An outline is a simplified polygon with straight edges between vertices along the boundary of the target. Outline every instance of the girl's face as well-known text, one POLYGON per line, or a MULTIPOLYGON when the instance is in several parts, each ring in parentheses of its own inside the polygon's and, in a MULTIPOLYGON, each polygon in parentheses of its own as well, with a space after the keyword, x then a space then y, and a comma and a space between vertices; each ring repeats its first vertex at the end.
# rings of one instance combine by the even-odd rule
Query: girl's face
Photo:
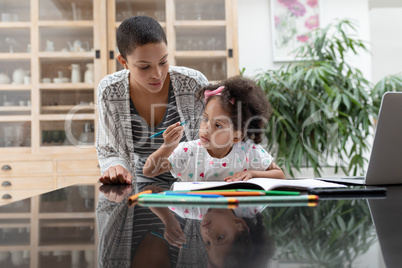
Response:
POLYGON ((130 72, 129 82, 131 87, 143 92, 147 91, 151 93, 157 93, 161 91, 167 77, 169 68, 167 46, 164 42, 155 44, 151 43, 137 47, 131 54, 126 56, 128 60, 125 60, 120 54, 118 58, 124 69, 128 69, 130 72))
POLYGON ((234 131, 233 126, 229 117, 222 107, 219 100, 215 99, 211 99, 208 103, 205 109, 199 131, 199 136, 202 146, 207 149, 211 156, 219 158, 226 156, 230 151, 234 143, 235 143, 241 140, 241 135, 240 131, 234 131))
POLYGON ((247 225, 244 220, 235 216, 231 209, 212 209, 203 216, 201 227, 201 233, 208 256, 210 262, 219 267, 223 267, 223 262, 229 251, 235 238, 243 231, 248 229, 247 225))

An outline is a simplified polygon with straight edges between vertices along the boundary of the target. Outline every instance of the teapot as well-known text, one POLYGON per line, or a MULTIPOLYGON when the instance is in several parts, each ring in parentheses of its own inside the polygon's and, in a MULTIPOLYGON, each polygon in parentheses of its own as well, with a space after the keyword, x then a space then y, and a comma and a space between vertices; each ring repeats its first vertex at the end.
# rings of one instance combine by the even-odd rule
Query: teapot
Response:
POLYGON ((68 42, 68 46, 69 44, 70 51, 74 52, 78 52, 82 50, 82 42, 78 39, 74 41, 73 44, 69 41, 68 42))
POLYGON ((11 82, 10 78, 7 74, 3 73, 0 73, 0 84, 9 84, 11 82))
POLYGON ((27 76, 28 73, 29 72, 21 68, 19 68, 15 70, 14 71, 12 76, 13 80, 13 84, 24 84, 24 77, 27 76))
POLYGON ((69 46, 70 51, 73 52, 83 52, 89 50, 89 44, 88 42, 84 42, 86 44, 87 48, 86 50, 82 45, 83 45, 83 42, 79 40, 77 39, 72 43, 69 41, 67 41, 69 46))

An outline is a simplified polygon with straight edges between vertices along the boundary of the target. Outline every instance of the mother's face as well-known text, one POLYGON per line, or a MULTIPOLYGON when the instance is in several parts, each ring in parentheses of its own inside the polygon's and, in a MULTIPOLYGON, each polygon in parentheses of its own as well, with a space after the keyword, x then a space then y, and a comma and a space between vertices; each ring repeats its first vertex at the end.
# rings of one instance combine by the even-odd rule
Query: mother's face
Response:
POLYGON ((163 42, 154 44, 152 43, 137 47, 130 55, 127 55, 127 59, 125 61, 119 54, 119 60, 123 67, 130 71, 130 76, 129 80, 130 84, 130 88, 141 91, 147 91, 153 93, 157 93, 161 91, 165 82, 169 69, 167 45, 163 42))

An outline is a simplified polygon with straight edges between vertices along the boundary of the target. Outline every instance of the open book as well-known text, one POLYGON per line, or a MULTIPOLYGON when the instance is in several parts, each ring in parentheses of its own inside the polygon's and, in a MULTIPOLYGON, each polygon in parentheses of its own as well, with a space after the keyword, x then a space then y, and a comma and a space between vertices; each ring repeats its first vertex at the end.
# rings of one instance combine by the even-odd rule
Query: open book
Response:
POLYGON ((254 178, 247 181, 228 182, 220 181, 212 181, 190 182, 175 182, 173 185, 173 190, 177 191, 180 190, 190 190, 221 189, 249 189, 266 190, 266 191, 275 189, 278 190, 308 190, 316 188, 342 188, 347 186, 340 184, 316 180, 314 179, 299 179, 289 180, 262 178, 254 178))

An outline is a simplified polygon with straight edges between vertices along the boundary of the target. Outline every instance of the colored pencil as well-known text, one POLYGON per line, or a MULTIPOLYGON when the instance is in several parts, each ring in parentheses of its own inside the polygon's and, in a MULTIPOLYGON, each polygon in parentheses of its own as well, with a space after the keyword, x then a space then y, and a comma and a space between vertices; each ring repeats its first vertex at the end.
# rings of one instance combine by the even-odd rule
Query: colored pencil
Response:
POLYGON ((138 200, 138 197, 142 194, 148 194, 152 193, 152 190, 147 190, 136 194, 129 197, 128 200, 129 205, 130 205, 138 200))
MULTIPOLYGON (((156 236, 165 240, 166 240, 166 238, 160 234, 154 231, 151 231, 151 235, 152 234, 156 236)), ((183 244, 181 245, 185 248, 188 248, 188 245, 187 244, 183 244)))
MULTIPOLYGON (((150 136, 150 139, 154 138, 163 134, 166 130, 166 129, 162 131, 161 131, 150 136)), ((185 122, 181 122, 180 125, 180 126, 186 124, 187 122, 186 120, 185 122)))
POLYGON ((239 195, 237 196, 247 195, 251 196, 256 195, 300 195, 300 192, 294 191, 283 191, 271 190, 267 191, 263 190, 245 189, 223 189, 221 190, 196 190, 192 191, 188 190, 174 191, 166 191, 168 192, 189 193, 213 194, 217 194, 227 196, 234 196, 239 195), (245 192, 246 194, 243 193, 245 192))
POLYGON ((260 203, 283 202, 293 202, 314 201, 318 201, 318 196, 314 195, 309 195, 287 196, 284 195, 280 196, 250 196, 230 197, 208 198, 209 197, 194 196, 186 195, 188 196, 183 196, 151 194, 143 194, 138 197, 138 203, 146 204, 147 202, 152 203, 177 204, 232 204, 255 203, 260 203))
POLYGON ((215 198, 222 197, 223 195, 216 193, 211 194, 207 193, 200 193, 182 192, 181 193, 170 191, 166 191, 160 194, 165 195, 181 196, 185 197, 186 196, 197 196, 202 197, 215 198))
MULTIPOLYGON (((315 201, 310 201, 306 202, 284 202, 268 203, 270 204, 264 203, 260 203, 238 204, 212 204, 214 203, 206 204, 198 204, 195 206, 200 207, 214 208, 231 209, 242 208, 259 206, 259 205, 263 206, 272 207, 313 207, 318 206, 319 203, 315 201)), ((144 207, 165 207, 172 206, 172 204, 165 204, 158 202, 153 203, 151 202, 147 202, 145 203, 140 203, 137 205, 144 207)), ((178 203, 173 205, 175 207, 189 207, 189 204, 184 204, 178 203)))

